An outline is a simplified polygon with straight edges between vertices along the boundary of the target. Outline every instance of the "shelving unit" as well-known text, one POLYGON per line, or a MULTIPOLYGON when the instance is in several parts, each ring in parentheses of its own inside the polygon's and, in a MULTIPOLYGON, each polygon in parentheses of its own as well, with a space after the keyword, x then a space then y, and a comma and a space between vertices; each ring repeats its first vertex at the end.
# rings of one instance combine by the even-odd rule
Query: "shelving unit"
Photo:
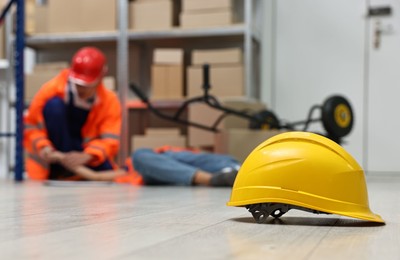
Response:
MULTIPOLYGON (((3 79, 6 79, 6 85, 2 97, 1 104, 4 111, 6 111, 6 119, 10 118, 10 112, 15 116, 14 124, 12 126, 8 125, 5 126, 6 132, 2 132, 1 137, 9 138, 14 137, 15 141, 15 147, 14 178, 17 182, 23 180, 24 163, 23 148, 22 144, 23 140, 23 122, 24 100, 24 59, 25 37, 24 24, 25 26, 25 5, 24 0, 9 0, 6 5, 5 9, 1 11, 1 21, 6 20, 6 52, 11 61, 3 62, 3 66, 7 66, 8 71, 4 73, 3 79), (13 43, 13 56, 9 55, 11 52, 9 37, 11 34, 11 17, 9 13, 13 4, 16 8, 15 15, 15 35, 13 43), (9 77, 10 68, 9 63, 13 64, 14 81, 12 85, 11 81, 11 77, 9 77), (11 92, 11 88, 15 93, 15 97, 12 101, 9 94, 11 92)), ((12 123, 8 119, 6 123, 12 123)), ((7 166, 11 163, 9 161, 6 164, 7 166)), ((10 169, 6 169, 7 173, 10 169)))
MULTIPOLYGON (((225 27, 197 29, 185 29, 177 28, 169 30, 155 31, 130 31, 128 28, 128 0, 116 0, 118 3, 118 31, 114 32, 69 33, 57 34, 40 34, 27 37, 26 41, 26 45, 39 51, 45 51, 49 49, 60 48, 74 44, 83 44, 90 43, 115 45, 116 51, 116 74, 119 96, 123 107, 125 107, 123 115, 123 125, 120 158, 126 158, 128 150, 127 143, 128 133, 127 122, 128 118, 127 111, 129 107, 127 104, 128 90, 128 86, 131 79, 130 75, 129 56, 130 47, 135 46, 139 48, 141 52, 146 52, 146 47, 150 45, 155 46, 161 44, 178 47, 191 45, 195 43, 202 44, 200 40, 207 44, 221 40, 238 43, 243 47, 244 54, 245 90, 246 96, 255 98, 259 98, 259 74, 258 70, 259 66, 260 47, 261 8, 262 0, 243 0, 243 9, 244 19, 243 23, 225 27)), ((144 86, 148 85, 148 73, 140 73, 140 79, 135 80, 144 86)))

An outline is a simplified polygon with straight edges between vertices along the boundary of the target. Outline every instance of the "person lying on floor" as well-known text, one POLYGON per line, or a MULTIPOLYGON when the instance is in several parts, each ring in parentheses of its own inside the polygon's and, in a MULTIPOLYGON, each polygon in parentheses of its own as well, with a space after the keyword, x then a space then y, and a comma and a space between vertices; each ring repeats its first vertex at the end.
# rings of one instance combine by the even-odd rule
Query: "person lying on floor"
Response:
POLYGON ((135 151, 132 155, 132 159, 135 170, 142 176, 144 182, 148 185, 181 185, 185 186, 194 185, 219 186, 233 186, 237 173, 240 167, 240 163, 234 158, 228 155, 213 153, 203 152, 196 150, 191 150, 183 148, 165 146, 157 149, 150 149, 142 148, 135 151))
MULTIPOLYGON (((89 168, 84 166, 80 166, 69 168, 70 172, 76 175, 76 177, 86 180, 103 181, 114 181, 120 183, 130 183, 136 185, 178 185, 185 186, 198 185, 220 187, 224 186, 228 187, 232 187, 241 164, 237 160, 228 155, 204 152, 176 147, 165 146, 155 149, 150 149, 144 148, 136 150, 127 161, 124 169, 101 171, 94 171, 89 168)), ((53 160, 58 161, 62 163, 65 156, 61 153, 55 153, 53 160)))

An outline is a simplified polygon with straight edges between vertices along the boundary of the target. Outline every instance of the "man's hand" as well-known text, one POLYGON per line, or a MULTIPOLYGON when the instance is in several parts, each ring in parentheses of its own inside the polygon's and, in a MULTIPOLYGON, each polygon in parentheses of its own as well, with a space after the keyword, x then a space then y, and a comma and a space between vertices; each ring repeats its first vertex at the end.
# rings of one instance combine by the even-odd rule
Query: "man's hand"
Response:
POLYGON ((69 169, 73 169, 77 167, 78 166, 82 166, 86 164, 92 160, 93 159, 92 155, 86 154, 88 153, 78 152, 67 152, 69 153, 64 153, 64 155, 60 162, 65 168, 69 169))
POLYGON ((62 157, 62 153, 55 150, 51 147, 49 146, 45 146, 47 147, 42 148, 39 153, 39 156, 48 163, 55 163, 59 161, 62 157))

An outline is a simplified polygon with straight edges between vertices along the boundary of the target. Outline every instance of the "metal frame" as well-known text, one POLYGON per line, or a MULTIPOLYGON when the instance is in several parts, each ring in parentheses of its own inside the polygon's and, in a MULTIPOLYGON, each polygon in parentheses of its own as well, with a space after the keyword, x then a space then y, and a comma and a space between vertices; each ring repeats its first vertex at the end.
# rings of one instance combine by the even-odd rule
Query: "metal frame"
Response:
POLYGON ((16 14, 16 27, 15 50, 15 57, 14 55, 15 63, 15 68, 16 98, 16 146, 15 169, 15 181, 23 181, 24 166, 23 145, 23 131, 24 127, 23 122, 24 100, 24 59, 25 37, 25 15, 24 0, 16 0, 17 7, 16 14))
POLYGON ((119 18, 119 35, 117 45, 117 56, 118 60, 117 67, 117 73, 118 90, 119 98, 121 103, 122 111, 122 123, 120 148, 118 161, 122 166, 125 159, 128 155, 128 115, 126 105, 128 92, 129 76, 128 67, 129 69, 129 63, 128 59, 129 55, 128 23, 128 1, 124 0, 119 0, 118 4, 119 18))
POLYGON ((15 133, 4 133, 5 137, 10 137, 15 136, 15 165, 14 172, 15 170, 14 179, 17 181, 23 181, 24 167, 23 148, 22 144, 23 140, 23 121, 24 99, 24 59, 25 37, 24 33, 25 29, 25 8, 24 0, 10 0, 1 14, 0 22, 2 22, 14 3, 16 6, 16 32, 14 44, 15 44, 13 62, 14 60, 14 74, 16 86, 15 116, 16 118, 15 128, 15 133))

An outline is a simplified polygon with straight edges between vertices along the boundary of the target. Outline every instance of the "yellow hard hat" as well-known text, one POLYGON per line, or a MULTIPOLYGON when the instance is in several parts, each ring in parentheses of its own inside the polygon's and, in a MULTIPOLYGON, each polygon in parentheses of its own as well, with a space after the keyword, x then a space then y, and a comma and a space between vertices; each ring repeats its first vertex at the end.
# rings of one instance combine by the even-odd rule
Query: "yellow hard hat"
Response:
POLYGON ((279 217, 292 208, 318 213, 336 214, 374 222, 385 223, 379 215, 372 213, 369 207, 368 194, 363 170, 351 155, 344 150, 341 146, 327 138, 317 134, 306 132, 286 132, 273 137, 263 142, 251 152, 242 165, 235 181, 228 206, 246 206, 258 223, 264 222, 268 216, 279 217))

